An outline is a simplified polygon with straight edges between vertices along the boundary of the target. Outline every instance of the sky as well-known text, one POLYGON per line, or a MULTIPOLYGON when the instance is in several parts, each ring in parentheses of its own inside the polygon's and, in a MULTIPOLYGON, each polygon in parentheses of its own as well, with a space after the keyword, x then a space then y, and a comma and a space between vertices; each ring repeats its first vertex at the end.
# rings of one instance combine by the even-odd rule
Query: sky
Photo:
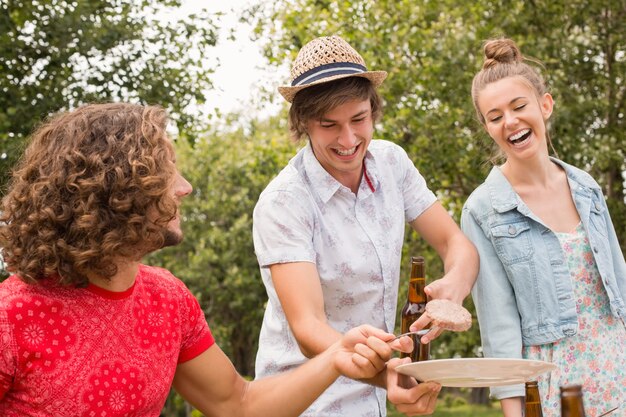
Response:
MULTIPOLYGON (((274 66, 268 65, 261 53, 259 45, 254 43, 250 38, 252 29, 249 25, 238 22, 241 11, 251 4, 258 4, 272 0, 234 0, 220 1, 212 0, 208 1, 188 0, 183 3, 180 13, 191 13, 203 8, 211 13, 224 12, 217 46, 212 48, 215 55, 205 58, 213 63, 219 58, 220 65, 211 78, 215 88, 207 93, 208 103, 219 108, 220 112, 224 113, 240 111, 245 115, 268 115, 278 111, 279 106, 265 103, 261 109, 259 103, 258 85, 270 83, 275 94, 279 97, 276 87, 285 83, 289 77, 289 71, 288 67, 278 69, 274 66), (235 41, 227 39, 228 30, 235 28, 235 41)), ((276 100, 276 104, 282 101, 276 100)))

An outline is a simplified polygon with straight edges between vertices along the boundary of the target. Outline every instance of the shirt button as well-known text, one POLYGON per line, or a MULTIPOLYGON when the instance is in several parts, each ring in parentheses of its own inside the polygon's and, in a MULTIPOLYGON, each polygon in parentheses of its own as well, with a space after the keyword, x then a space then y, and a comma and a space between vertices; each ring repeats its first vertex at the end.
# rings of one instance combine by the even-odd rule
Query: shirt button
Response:
POLYGON ((596 210, 600 210, 601 207, 599 202, 595 202, 595 206, 596 210))
POLYGON ((567 330, 563 330, 565 331, 563 332, 565 336, 573 336, 575 333, 576 332, 572 329, 565 329, 567 330))
POLYGON ((508 232, 510 235, 514 235, 516 233, 516 229, 515 227, 511 225, 510 227, 509 225, 508 232))
POLYGON ((594 246, 593 249, 594 253, 596 253, 597 255, 598 251, 598 248, 594 246))

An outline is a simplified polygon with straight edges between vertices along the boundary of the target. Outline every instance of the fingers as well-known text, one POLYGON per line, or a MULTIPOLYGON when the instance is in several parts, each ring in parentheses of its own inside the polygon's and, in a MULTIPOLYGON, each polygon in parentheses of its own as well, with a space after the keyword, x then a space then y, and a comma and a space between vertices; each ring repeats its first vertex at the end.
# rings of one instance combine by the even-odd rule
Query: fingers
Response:
MULTIPOLYGON (((434 388, 430 388, 421 395, 414 403, 408 404, 394 404, 397 410, 409 416, 430 415, 435 411, 438 394, 440 390, 439 386, 434 388)), ((412 389, 417 391, 419 388, 435 383, 424 383, 412 389)))
POLYGON ((428 314, 422 314, 416 321, 411 324, 409 330, 412 331, 417 331, 427 327, 428 324, 432 322, 432 320, 428 314))
POLYGON ((391 402, 395 404, 398 403, 403 403, 407 401, 406 391, 396 388, 410 388, 417 385, 417 382, 412 378, 398 373, 395 370, 397 366, 408 363, 411 363, 411 359, 407 357, 405 358, 392 358, 387 364, 387 394, 391 402))
POLYGON ((395 358, 390 360, 387 367, 388 371, 387 380, 387 389, 389 401, 393 403, 399 411, 408 415, 427 415, 433 413, 436 405, 436 401, 441 388, 440 384, 432 382, 427 382, 418 384, 414 379, 398 374, 395 370, 396 367, 404 363, 410 363, 410 358, 399 359, 395 358))
POLYGON ((436 281, 432 282, 434 283, 429 284, 424 287, 424 291, 427 296, 432 299, 433 298, 437 298, 436 296, 438 292, 436 281))
POLYGON ((444 296, 447 288, 444 284, 443 285, 440 278, 427 285, 424 289, 425 293, 432 299, 441 298, 445 298, 444 296))
POLYGON ((420 342, 423 344, 427 344, 429 343, 443 333, 445 329, 436 326, 432 326, 430 332, 429 332, 425 335, 421 337, 420 342))
POLYGON ((356 328, 358 329, 362 338, 359 338, 358 342, 366 344, 381 356, 387 360, 391 357, 392 352, 387 348, 390 348, 396 351, 409 353, 413 351, 413 340, 409 337, 404 337, 398 338, 394 335, 378 328, 376 328, 370 325, 363 325, 356 328))
MULTIPOLYGON (((391 358, 393 351, 392 347, 385 341, 380 338, 386 339, 393 338, 394 336, 378 329, 371 328, 364 333, 374 333, 378 336, 369 336, 362 342, 356 343, 353 348, 353 353, 351 356, 351 360, 354 366, 351 377, 358 378, 369 378, 373 377, 385 369, 387 360, 391 358)), ((407 342, 399 342, 404 346, 407 342)))
POLYGON ((360 343, 355 345, 353 359, 354 364, 370 376, 374 375, 381 371, 385 368, 386 362, 391 356, 392 350, 387 344, 379 339, 373 337, 369 337, 366 345, 360 343))
POLYGON ((434 281, 425 287, 424 290, 427 295, 430 299, 448 299, 461 304, 466 296, 467 296, 459 286, 457 281, 450 279, 446 276, 434 281))
POLYGON ((427 327, 428 324, 432 324, 431 325, 432 330, 425 335, 420 338, 420 342, 423 344, 426 344, 432 341, 442 334, 444 329, 438 327, 433 325, 434 323, 428 314, 424 314, 414 322, 410 327, 409 331, 417 331, 427 327))
POLYGON ((413 351, 414 347, 413 341, 411 337, 407 336, 404 336, 397 339, 391 340, 393 341, 387 343, 393 350, 406 353, 410 353, 413 351))
POLYGON ((394 335, 383 330, 367 324, 358 327, 361 333, 366 339, 372 336, 386 342, 394 339, 395 337, 394 335))

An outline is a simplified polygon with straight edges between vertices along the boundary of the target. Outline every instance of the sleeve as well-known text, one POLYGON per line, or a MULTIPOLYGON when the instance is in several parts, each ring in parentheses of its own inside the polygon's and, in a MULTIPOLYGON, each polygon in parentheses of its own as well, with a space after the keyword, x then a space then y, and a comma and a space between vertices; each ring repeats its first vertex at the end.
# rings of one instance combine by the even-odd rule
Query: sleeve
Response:
POLYGON ((428 187, 425 180, 403 149, 399 147, 400 153, 400 163, 405 173, 402 184, 402 189, 404 201, 405 213, 405 220, 410 223, 417 218, 437 200, 436 196, 428 187))
POLYGON ((181 347, 178 360, 179 364, 190 360, 196 357, 211 347, 215 342, 203 312, 197 300, 181 281, 183 296, 181 308, 182 338, 181 347))
POLYGON ((12 332, 10 324, 7 317, 6 311, 0 311, 0 401, 11 388, 15 375, 16 364, 12 340, 12 332))
MULTIPOLYGON (((461 229, 478 250, 480 259, 478 276, 471 293, 475 306, 480 329, 481 341, 485 357, 514 358, 521 358, 522 352, 522 345, 521 324, 513 287, 509 281, 504 267, 491 242, 470 210, 464 206, 461 218, 461 229)), ((491 395, 498 399, 521 396, 525 393, 523 385, 511 385, 491 388, 491 395)))
POLYGON ((313 243, 313 234, 315 226, 315 216, 309 196, 304 192, 280 190, 262 194, 253 212, 253 238, 255 251, 258 259, 259 265, 264 268, 276 263, 299 262, 316 262, 316 254, 313 243))

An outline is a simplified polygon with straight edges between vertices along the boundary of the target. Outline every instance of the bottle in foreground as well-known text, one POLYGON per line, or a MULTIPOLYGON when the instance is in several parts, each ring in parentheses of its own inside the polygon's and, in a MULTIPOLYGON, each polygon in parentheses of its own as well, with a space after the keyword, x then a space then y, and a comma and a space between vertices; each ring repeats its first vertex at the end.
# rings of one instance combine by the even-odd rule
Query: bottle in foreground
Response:
MULTIPOLYGON (((401 333, 409 332, 409 326, 423 314, 428 300, 424 289, 426 285, 425 270, 425 263, 423 257, 411 257, 411 268, 407 300, 401 312, 401 333)), ((430 343, 421 345, 419 336, 415 335, 411 335, 414 345, 414 351, 410 354, 403 353, 401 357, 411 356, 412 362, 428 360, 430 351, 430 343)))
POLYGON ((583 404, 582 385, 571 385, 569 386, 563 386, 560 388, 561 406, 561 417, 585 417, 583 404))
POLYGON ((541 398, 539 392, 538 385, 538 381, 529 381, 525 383, 525 417, 543 417, 543 414, 541 404, 541 398))

